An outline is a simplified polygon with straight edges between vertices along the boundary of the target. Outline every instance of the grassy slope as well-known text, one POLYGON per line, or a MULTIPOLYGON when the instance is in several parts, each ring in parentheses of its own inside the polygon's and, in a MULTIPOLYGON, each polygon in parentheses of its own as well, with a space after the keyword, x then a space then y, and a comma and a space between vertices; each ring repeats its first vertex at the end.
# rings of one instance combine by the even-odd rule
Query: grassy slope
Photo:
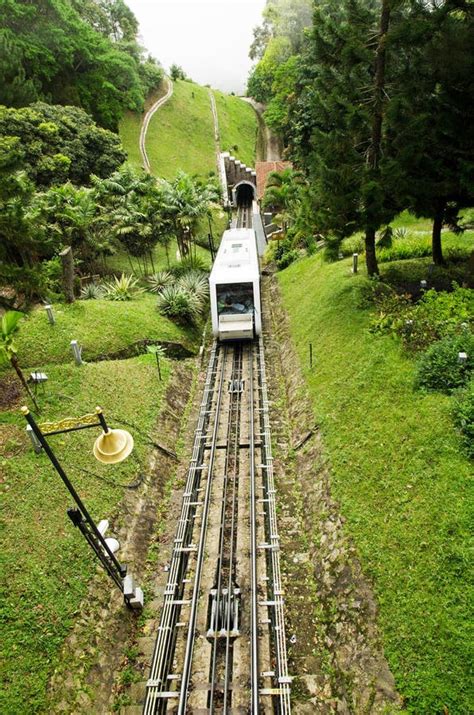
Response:
POLYGON ((365 571, 373 581, 380 608, 380 618, 386 652, 398 686, 411 713, 439 713, 446 705, 451 715, 471 712, 468 669, 472 656, 468 631, 469 611, 467 546, 469 514, 468 479, 473 467, 463 454, 450 417, 450 398, 441 395, 415 393, 412 388, 414 364, 402 354, 399 345, 390 337, 377 337, 368 332, 370 313, 357 308, 356 286, 363 278, 350 276, 348 260, 324 266, 317 256, 297 262, 279 275, 285 303, 291 317, 292 332, 332 467, 333 490, 347 519, 347 526, 357 545, 365 571), (308 343, 312 341, 315 353, 315 369, 308 371, 308 343))
POLYGON ((250 105, 238 97, 227 95, 219 91, 214 91, 218 115, 222 151, 228 151, 249 166, 255 166, 256 156, 257 120, 256 113, 250 105))
POLYGON ((152 118, 147 135, 147 149, 153 173, 157 176, 172 179, 180 169, 188 173, 204 176, 216 171, 216 167, 213 122, 208 89, 188 81, 176 81, 174 85, 174 95, 152 118))
POLYGON ((58 304, 53 307, 57 323, 53 326, 49 325, 44 309, 37 309, 31 312, 26 320, 22 321, 16 340, 20 362, 25 367, 42 367, 48 363, 69 362, 73 359, 69 342, 75 338, 83 348, 83 357, 86 362, 102 355, 123 349, 144 338, 182 343, 189 347, 193 346, 194 335, 158 314, 155 305, 156 299, 152 294, 146 293, 128 302, 118 302, 102 300, 77 301, 72 305, 58 304))
MULTIPOLYGON (((126 111, 119 125, 119 134, 124 148, 128 155, 128 161, 136 167, 140 168, 143 166, 139 147, 139 141, 140 131, 144 113, 126 111)), ((161 86, 151 93, 147 99, 145 106, 145 112, 167 92, 167 86, 162 82, 161 86)))
MULTIPOLYGON (((79 534, 71 525, 65 513, 72 501, 45 455, 35 456, 25 437, 23 418, 16 411, 0 413, 0 464, 5 475, 4 512, 5 527, 2 536, 2 583, 5 587, 1 602, 3 620, 2 635, 4 658, 2 669, 3 692, 0 697, 0 711, 5 714, 47 712, 46 685, 57 663, 61 646, 78 615, 80 602, 86 595, 88 579, 92 577, 109 592, 111 587, 105 576, 96 576, 96 562, 79 534)), ((158 382, 153 355, 145 355, 131 360, 90 364, 77 368, 72 365, 44 365, 50 379, 45 394, 41 398, 44 419, 53 419, 90 412, 100 403, 111 425, 120 426, 114 420, 123 419, 134 424, 135 453, 143 463, 148 448, 142 436, 149 433, 155 423, 171 368, 170 361, 162 361, 163 382, 158 382)), ((117 512, 117 505, 126 490, 119 485, 131 483, 136 477, 138 465, 133 458, 111 468, 100 464, 92 458, 90 450, 97 433, 86 431, 51 438, 55 451, 95 519, 112 518, 117 512), (80 471, 80 466, 109 481, 104 481, 80 471)))

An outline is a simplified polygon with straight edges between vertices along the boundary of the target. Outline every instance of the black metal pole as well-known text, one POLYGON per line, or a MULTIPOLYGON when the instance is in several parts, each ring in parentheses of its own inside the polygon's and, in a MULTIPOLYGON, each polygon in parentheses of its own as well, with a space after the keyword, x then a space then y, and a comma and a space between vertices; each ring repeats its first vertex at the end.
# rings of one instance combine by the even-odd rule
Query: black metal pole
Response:
MULTIPOLYGON (((90 526, 93 533, 99 541, 122 578, 127 574, 127 568, 119 563, 100 532, 81 499, 77 493, 40 429, 27 407, 23 407, 22 412, 42 446, 44 450, 78 507, 84 518, 90 526)), ((108 429, 104 418, 104 422, 107 432, 108 429)), ((98 413, 99 419, 101 413, 98 413)))

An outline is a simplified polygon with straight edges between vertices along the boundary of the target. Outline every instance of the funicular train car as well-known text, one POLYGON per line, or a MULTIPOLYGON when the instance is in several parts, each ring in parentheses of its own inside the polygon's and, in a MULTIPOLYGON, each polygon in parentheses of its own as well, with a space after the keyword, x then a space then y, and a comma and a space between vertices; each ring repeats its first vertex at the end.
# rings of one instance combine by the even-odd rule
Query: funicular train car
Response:
POLYGON ((231 229, 224 232, 209 279, 212 323, 213 335, 221 341, 251 339, 261 334, 260 272, 255 233, 252 229, 231 229))

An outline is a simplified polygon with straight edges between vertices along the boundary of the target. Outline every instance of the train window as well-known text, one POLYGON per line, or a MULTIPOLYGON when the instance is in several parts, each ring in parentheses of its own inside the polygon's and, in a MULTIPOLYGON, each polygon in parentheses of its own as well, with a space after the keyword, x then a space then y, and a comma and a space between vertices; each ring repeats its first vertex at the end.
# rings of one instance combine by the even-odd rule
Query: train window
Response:
POLYGON ((217 298, 218 314, 241 314, 252 313, 254 309, 253 287, 253 283, 241 283, 237 284, 221 284, 216 286, 217 298))

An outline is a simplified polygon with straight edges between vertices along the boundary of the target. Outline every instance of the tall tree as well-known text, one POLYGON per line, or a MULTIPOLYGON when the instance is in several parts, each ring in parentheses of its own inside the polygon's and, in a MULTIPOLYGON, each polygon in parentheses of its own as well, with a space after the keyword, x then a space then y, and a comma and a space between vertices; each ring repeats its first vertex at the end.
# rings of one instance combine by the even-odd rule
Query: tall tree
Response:
POLYGON ((459 210, 474 203, 474 66, 474 4, 461 0, 450 0, 440 3, 430 3, 414 0, 408 13, 398 27, 394 50, 403 59, 399 66, 396 88, 390 103, 388 121, 387 158, 400 169, 396 174, 397 185, 391 189, 402 193, 402 203, 417 215, 433 218, 432 257, 435 264, 443 264, 441 232, 443 224, 456 225, 459 210))

